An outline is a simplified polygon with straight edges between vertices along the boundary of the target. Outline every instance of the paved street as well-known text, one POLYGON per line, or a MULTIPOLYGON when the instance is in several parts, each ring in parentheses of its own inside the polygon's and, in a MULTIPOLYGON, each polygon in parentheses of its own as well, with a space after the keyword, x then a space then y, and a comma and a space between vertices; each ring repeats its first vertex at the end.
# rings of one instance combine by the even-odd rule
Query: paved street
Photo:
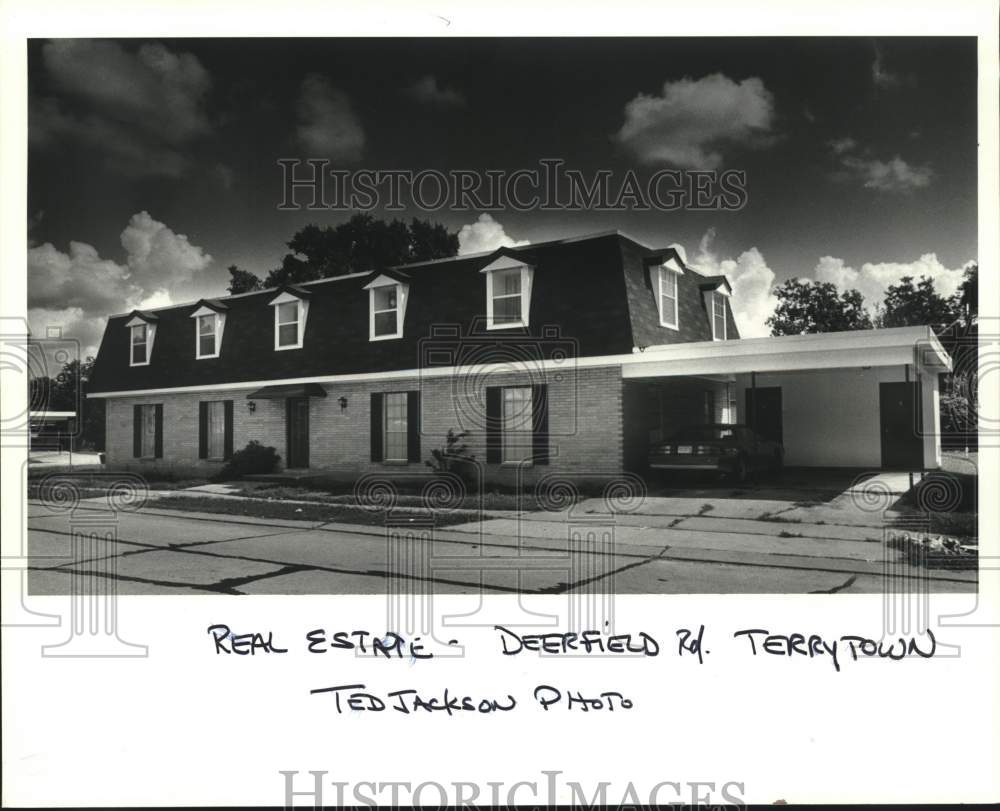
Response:
POLYGON ((611 514, 602 499, 590 499, 561 512, 524 513, 431 531, 422 527, 384 528, 146 509, 138 513, 109 513, 100 500, 82 502, 71 514, 29 502, 30 594, 68 594, 75 574, 84 593, 105 590, 113 578, 121 594, 372 594, 425 591, 442 594, 607 592, 628 593, 814 593, 906 591, 919 587, 938 592, 976 590, 976 572, 919 569, 899 562, 899 553, 884 546, 881 514, 858 510, 851 501, 839 500, 809 507, 787 499, 739 499, 720 497, 648 498, 639 512, 611 514))

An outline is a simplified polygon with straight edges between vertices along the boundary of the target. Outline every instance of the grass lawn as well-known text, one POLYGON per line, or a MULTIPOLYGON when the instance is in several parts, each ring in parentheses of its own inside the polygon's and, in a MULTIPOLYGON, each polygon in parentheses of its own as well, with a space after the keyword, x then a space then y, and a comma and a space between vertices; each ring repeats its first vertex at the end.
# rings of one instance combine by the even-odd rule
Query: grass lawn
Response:
POLYGON ((426 513, 396 509, 387 515, 384 511, 368 510, 347 504, 323 503, 298 504, 280 500, 232 499, 180 495, 152 499, 147 506, 159 509, 265 518, 353 524, 371 526, 385 526, 388 518, 391 525, 425 522, 431 517, 435 526, 441 527, 478 520, 479 514, 470 512, 438 512, 430 516, 426 513))
MULTIPOLYGON (((240 481, 231 483, 238 488, 233 494, 257 498, 281 500, 299 500, 327 504, 351 505, 355 503, 352 483, 332 483, 328 485, 305 484, 301 485, 276 484, 272 482, 256 482, 240 481)), ((530 491, 519 494, 512 492, 493 491, 467 495, 457 502, 446 504, 450 508, 473 511, 486 510, 537 510, 542 509, 534 492, 530 491)), ((396 501, 397 508, 417 508, 429 506, 416 489, 413 493, 401 492, 396 501)))
POLYGON ((903 496, 898 503, 901 508, 926 514, 929 521, 928 531, 933 534, 941 534, 967 538, 978 537, 977 499, 978 477, 977 454, 945 450, 942 454, 942 466, 940 471, 932 471, 908 493, 903 496))

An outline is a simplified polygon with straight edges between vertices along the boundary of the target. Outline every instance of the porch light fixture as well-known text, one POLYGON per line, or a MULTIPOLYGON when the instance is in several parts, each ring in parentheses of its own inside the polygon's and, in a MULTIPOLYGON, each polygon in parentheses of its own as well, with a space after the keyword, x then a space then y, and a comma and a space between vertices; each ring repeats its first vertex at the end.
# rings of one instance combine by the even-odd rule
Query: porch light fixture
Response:
POLYGON ((248 411, 248 412, 253 413, 255 412, 256 408, 256 402, 254 401, 248 401, 247 405, 248 411))
POLYGON ((342 411, 346 410, 348 403, 346 396, 342 396, 337 400, 340 406, 342 411))

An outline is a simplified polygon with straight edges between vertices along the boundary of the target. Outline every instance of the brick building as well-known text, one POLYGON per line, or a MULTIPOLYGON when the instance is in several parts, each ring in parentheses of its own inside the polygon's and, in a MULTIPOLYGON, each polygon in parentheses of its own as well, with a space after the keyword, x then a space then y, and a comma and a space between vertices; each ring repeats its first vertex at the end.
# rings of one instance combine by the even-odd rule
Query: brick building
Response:
POLYGON ((655 249, 615 232, 324 279, 305 284, 113 316, 105 329, 88 396, 107 400, 107 462, 111 466, 212 471, 252 439, 277 448, 284 468, 353 476, 420 469, 450 429, 468 431, 467 444, 490 482, 528 481, 550 471, 583 477, 642 469, 647 447, 684 424, 752 422, 758 433, 783 441, 788 464, 928 468, 939 465, 937 377, 951 362, 929 329, 917 328, 741 340, 732 312, 730 282, 690 267, 679 247, 655 249))

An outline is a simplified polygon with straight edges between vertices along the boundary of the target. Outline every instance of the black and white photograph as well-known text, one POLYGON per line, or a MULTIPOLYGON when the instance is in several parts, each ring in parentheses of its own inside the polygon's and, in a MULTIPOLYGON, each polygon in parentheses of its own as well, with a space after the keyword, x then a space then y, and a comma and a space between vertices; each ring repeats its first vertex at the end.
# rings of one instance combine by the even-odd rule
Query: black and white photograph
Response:
POLYGON ((386 0, 366 4, 5 0, 0 8, 0 316, 4 807, 744 807, 748 805, 989 803, 999 799, 997 681, 1000 280, 999 0, 820 4, 541 4, 430 6, 386 0))
POLYGON ((29 319, 47 374, 33 378, 29 491, 29 588, 41 594, 105 588, 110 577, 119 593, 324 594, 415 592, 819 593, 880 592, 890 569, 893 587, 975 592, 977 577, 977 415, 976 39, 927 38, 635 39, 54 40, 29 43, 29 319), (123 514, 113 549, 63 550, 75 515, 118 508, 123 514), (80 351, 59 368, 46 344, 48 334, 80 351))

